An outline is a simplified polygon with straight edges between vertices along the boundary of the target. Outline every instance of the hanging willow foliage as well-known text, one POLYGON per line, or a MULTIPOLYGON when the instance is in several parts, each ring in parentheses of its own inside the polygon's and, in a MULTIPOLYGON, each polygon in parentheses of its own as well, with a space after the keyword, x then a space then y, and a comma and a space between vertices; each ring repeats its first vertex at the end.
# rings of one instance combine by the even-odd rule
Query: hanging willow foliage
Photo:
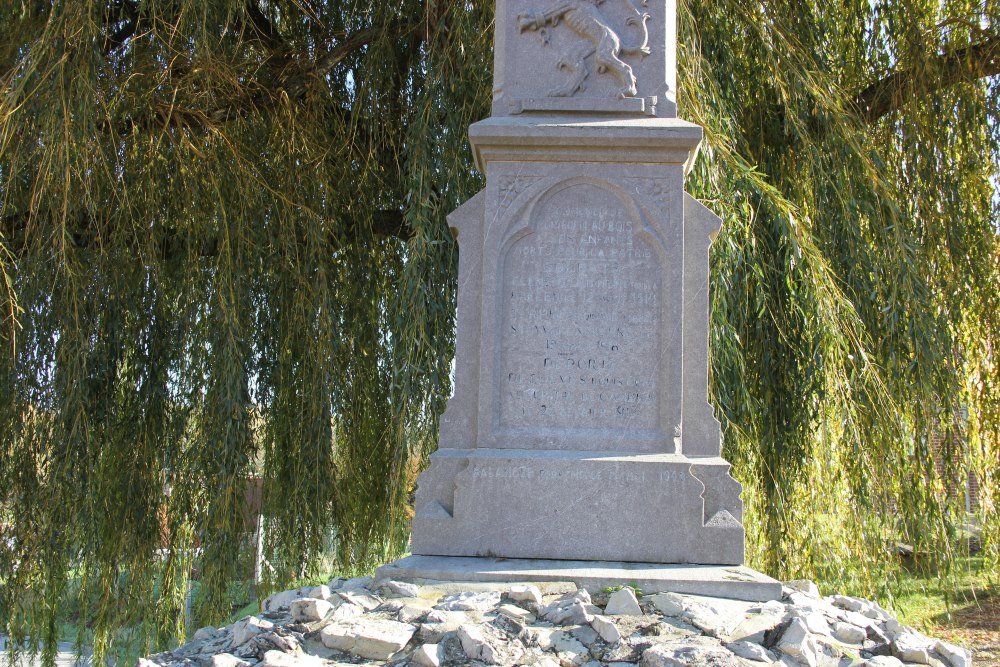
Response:
MULTIPOLYGON (((99 657, 129 641, 146 651, 184 633, 186 597, 196 588, 195 619, 216 620, 230 611, 231 587, 250 578, 255 564, 245 514, 247 479, 263 478, 265 585, 276 586, 314 571, 331 550, 342 570, 365 569, 404 550, 414 475, 435 443, 436 420, 450 391, 457 254, 444 217, 482 186, 466 143, 466 126, 488 114, 492 58, 492 3, 404 0, 395 3, 307 0, 0 0, 0 266, 4 280, 0 295, 0 632, 39 639, 52 659, 62 604, 72 602, 81 635, 91 631, 99 657)), ((688 0, 680 3, 681 115, 706 127, 706 143, 687 186, 725 219, 713 256, 713 396, 724 424, 726 453, 745 487, 751 564, 778 576, 811 576, 858 592, 890 594, 893 541, 909 542, 947 572, 966 516, 960 479, 974 469, 981 484, 979 521, 988 562, 1000 562, 1000 385, 1000 242, 998 236, 1000 2, 906 0, 688 0), (937 469, 932 434, 943 436, 937 469)))

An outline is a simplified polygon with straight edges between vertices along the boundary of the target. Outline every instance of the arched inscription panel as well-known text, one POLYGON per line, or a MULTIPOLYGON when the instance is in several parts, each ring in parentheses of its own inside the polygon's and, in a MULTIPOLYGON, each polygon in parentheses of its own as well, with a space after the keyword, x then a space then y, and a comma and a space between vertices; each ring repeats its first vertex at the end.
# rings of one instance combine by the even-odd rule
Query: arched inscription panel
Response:
POLYGON ((530 231, 513 242, 502 259, 499 369, 499 426, 503 429, 527 428, 542 436, 548 429, 615 432, 659 430, 662 274, 658 254, 641 230, 641 223, 613 192, 589 183, 579 183, 555 191, 533 209, 530 231))

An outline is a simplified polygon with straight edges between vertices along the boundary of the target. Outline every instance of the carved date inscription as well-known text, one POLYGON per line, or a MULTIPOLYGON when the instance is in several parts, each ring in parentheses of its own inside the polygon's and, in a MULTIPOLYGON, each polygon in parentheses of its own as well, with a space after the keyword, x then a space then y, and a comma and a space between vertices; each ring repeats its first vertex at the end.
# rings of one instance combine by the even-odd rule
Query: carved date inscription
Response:
POLYGON ((504 262, 503 277, 500 368, 500 421, 502 426, 611 430, 656 428, 658 421, 658 393, 661 271, 656 253, 640 232, 640 225, 614 195, 594 185, 578 184, 556 192, 534 212, 533 231, 511 244, 504 262))

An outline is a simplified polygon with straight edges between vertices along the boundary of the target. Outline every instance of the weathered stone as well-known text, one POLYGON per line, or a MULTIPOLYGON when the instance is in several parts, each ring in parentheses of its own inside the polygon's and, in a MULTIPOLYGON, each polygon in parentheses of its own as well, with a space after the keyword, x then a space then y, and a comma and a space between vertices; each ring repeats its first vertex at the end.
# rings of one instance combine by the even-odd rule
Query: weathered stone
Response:
POLYGON ((366 611, 374 610, 382 604, 382 600, 365 589, 357 588, 348 588, 344 587, 337 591, 337 594, 344 602, 362 607, 366 611))
POLYGON ((266 598, 261 605, 261 610, 264 612, 274 611, 289 608, 293 601, 305 597, 305 593, 304 589, 296 589, 276 593, 266 598))
POLYGON ((722 600, 710 602, 703 599, 696 602, 687 604, 683 617, 692 625, 711 637, 729 639, 736 628, 746 617, 745 607, 737 606, 725 607, 722 600))
POLYGON ((555 651, 561 662, 568 661, 575 665, 580 665, 586 662, 590 659, 590 653, 585 645, 569 633, 563 632, 557 632, 552 635, 552 641, 551 648, 555 651))
POLYGON ((367 618, 349 622, 336 622, 324 627, 320 634, 321 641, 329 648, 353 654, 361 657, 379 660, 386 660, 405 647, 416 630, 414 626, 389 620, 367 618))
POLYGON ((775 659, 773 654, 768 650, 758 644, 745 641, 738 641, 725 644, 726 648, 739 657, 749 660, 766 663, 772 663, 775 659))
POLYGON ((934 641, 915 633, 903 632, 898 634, 893 638, 892 643, 893 654, 902 661, 910 663, 929 664, 929 657, 935 646, 934 641))
POLYGON ((784 582, 784 585, 792 589, 800 592, 812 598, 817 599, 821 598, 820 592, 816 584, 810 580, 801 579, 799 580, 793 580, 784 582))
POLYGON ((217 638, 224 633, 212 626, 208 626, 197 629, 192 637, 192 641, 202 641, 207 642, 217 638))
POLYGON ((804 621, 800 618, 792 618, 775 647, 782 652, 793 657, 807 667, 815 667, 817 663, 817 655, 818 647, 815 640, 811 635, 804 621))
POLYGON ((570 635, 586 646, 590 650, 594 648, 601 640, 600 636, 594 628, 589 625, 582 625, 569 629, 570 635))
POLYGON ((389 580, 381 586, 387 591, 389 595, 401 598, 415 598, 419 596, 419 587, 414 584, 389 580))
POLYGON ((833 624, 832 628, 833 636, 840 641, 848 644, 861 645, 868 637, 867 629, 849 623, 838 621, 833 624))
POLYGON ((286 633, 281 627, 274 631, 263 632, 251 638, 236 649, 235 652, 239 657, 251 659, 260 659, 268 650, 277 650, 283 652, 296 652, 300 649, 298 639, 293 635, 286 633))
POLYGON ((206 642, 202 641, 192 641, 179 647, 173 651, 175 658, 189 658, 201 652, 206 642))
POLYGON ((650 599, 655 608, 661 613, 668 616, 676 616, 684 613, 684 597, 675 593, 660 593, 650 597, 650 599))
POLYGON ((863 599, 840 595, 834 595, 832 601, 833 605, 846 610, 862 613, 870 607, 869 603, 863 599))
POLYGON ((342 580, 338 588, 342 591, 359 591, 363 593, 370 594, 374 583, 374 578, 370 576, 362 576, 344 580, 342 580))
POLYGON ((255 636, 273 628, 273 623, 258 618, 254 616, 251 616, 236 622, 232 627, 232 646, 237 647, 241 646, 255 636))
POLYGON ((972 661, 970 653, 965 649, 937 639, 934 643, 934 652, 947 662, 950 667, 971 667, 972 661))
POLYGON ((232 632, 228 630, 221 633, 214 639, 205 643, 201 651, 202 655, 210 655, 227 651, 233 645, 232 640, 232 632))
POLYGON ((640 663, 640 667, 743 667, 742 663, 738 657, 727 649, 720 645, 713 646, 700 643, 681 642, 654 646, 644 651, 640 663))
POLYGON ((536 619, 535 615, 524 609, 515 605, 509 604, 504 604, 497 608, 497 613, 498 613, 523 623, 533 623, 536 619))
POLYGON ((501 593, 493 591, 485 592, 464 592, 445 596, 435 605, 435 609, 446 611, 476 611, 483 612, 499 605, 501 600, 501 593))
POLYGON ((429 605, 419 604, 404 604, 396 611, 396 620, 405 623, 415 623, 419 621, 425 620, 430 610, 429 605))
POLYGON ((470 621, 469 616, 463 612, 452 612, 435 610, 429 613, 419 630, 419 638, 426 643, 439 643, 449 632, 454 632, 462 625, 470 621))
POLYGON ((587 609, 584 604, 578 601, 574 601, 568 605, 549 609, 544 614, 545 619, 557 625, 579 625, 589 623, 593 616, 587 609))
POLYGON ((301 590, 303 591, 305 597, 313 598, 327 601, 331 601, 332 593, 328 585, 316 585, 318 586, 307 587, 301 590))
MULTIPOLYGON (((762 613, 750 615, 738 624, 728 635, 729 641, 747 641, 755 643, 765 643, 765 637, 769 632, 773 633, 788 617, 783 604, 780 609, 774 608, 767 608, 762 613)), ((773 637, 772 645, 781 635, 773 637)))
POLYGON ((209 659, 209 667, 250 667, 250 663, 234 655, 227 653, 213 654, 209 659))
POLYGON ((871 624, 865 628, 867 639, 880 644, 888 644, 891 639, 888 635, 875 624, 871 624))
POLYGON ((471 659, 480 661, 489 664, 499 664, 497 651, 487 640, 485 635, 481 627, 474 625, 461 625, 457 631, 457 635, 460 641, 465 654, 471 659))
POLYGON ((356 604, 346 602, 337 606, 330 617, 331 621, 338 622, 348 621, 359 617, 365 612, 364 608, 356 604))
POLYGON ((310 655, 294 655, 276 650, 272 650, 265 653, 258 667, 328 667, 328 663, 318 657, 310 655))
POLYGON ((637 616, 643 613, 633 590, 629 587, 623 587, 610 595, 609 599, 604 611, 608 615, 630 615, 637 616))
POLYGON ((819 635, 824 635, 828 636, 832 633, 829 624, 823 614, 818 612, 811 612, 800 615, 806 626, 811 633, 819 635))
POLYGON ((604 641, 610 644, 614 644, 621 641, 622 637, 621 633, 612 619, 602 615, 595 615, 591 622, 591 626, 600 636, 604 641))
POLYGON ((440 645, 436 644, 424 644, 411 654, 410 659, 411 664, 421 667, 439 667, 441 666, 444 655, 440 645))
POLYGON ((865 664, 874 667, 905 667, 903 662, 893 656, 874 656, 866 660, 865 664))
POLYGON ((542 595, 540 590, 537 586, 528 584, 510 586, 511 587, 507 594, 510 600, 521 602, 529 602, 538 605, 542 605, 542 595))
POLYGON ((296 622, 305 623, 310 623, 322 620, 334 610, 334 605, 325 600, 314 598, 301 598, 292 602, 290 609, 292 617, 296 622))

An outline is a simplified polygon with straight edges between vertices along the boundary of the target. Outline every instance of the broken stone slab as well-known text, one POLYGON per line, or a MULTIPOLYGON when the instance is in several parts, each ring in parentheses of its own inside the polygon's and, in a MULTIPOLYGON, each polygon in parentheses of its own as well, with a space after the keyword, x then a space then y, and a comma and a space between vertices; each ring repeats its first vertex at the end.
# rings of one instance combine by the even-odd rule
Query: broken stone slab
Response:
POLYGON ((329 648, 352 654, 360 657, 381 660, 387 660, 405 647, 417 630, 415 626, 390 620, 367 618, 351 622, 333 623, 323 628, 320 635, 322 643, 329 648))
POLYGON ((814 637, 810 632, 805 622, 800 618, 792 618, 775 647, 783 653, 793 657, 798 661, 806 665, 816 665, 818 646, 814 637))
POLYGON ((440 667, 444 658, 444 652, 439 644, 423 644, 410 655, 410 663, 419 667, 440 667))
POLYGON ((430 604, 422 600, 414 599, 408 599, 412 600, 400 606, 396 612, 396 620, 405 623, 414 623, 425 620, 428 614, 431 610, 430 604))
POLYGON ((212 626, 206 626, 195 631, 192 637, 192 641, 202 641, 207 642, 215 639, 225 633, 212 626))
POLYGON ((868 638, 868 634, 865 628, 842 621, 836 621, 832 626, 833 637, 847 644, 860 645, 868 638))
POLYGON ((499 605, 501 600, 501 592, 489 591, 487 592, 463 592, 445 596, 438 601, 434 608, 445 611, 475 611, 484 612, 499 605))
POLYGON ((631 587, 626 586, 611 594, 604 611, 608 616, 621 616, 625 615, 634 616, 639 616, 643 614, 634 591, 631 587))
MULTIPOLYGON (((345 580, 341 579, 337 590, 346 591, 360 591, 366 593, 371 593, 376 578, 369 576, 363 576, 347 579, 345 580)), ((333 589, 332 584, 329 588, 333 589)))
POLYGON ((970 652, 965 649, 937 639, 934 644, 934 652, 941 657, 952 667, 971 667, 972 661, 970 652))
POLYGON ((345 602, 359 606, 363 608, 367 611, 373 610, 379 607, 383 601, 366 589, 351 589, 343 588, 337 591, 337 595, 345 602))
POLYGON ((529 602, 537 605, 541 605, 543 600, 541 591, 537 586, 529 584, 512 585, 507 595, 511 600, 519 602, 529 602))
POLYGON ((684 598, 678 594, 674 593, 660 593, 650 597, 650 599, 654 607, 661 613, 668 616, 676 616, 681 615, 684 611, 684 598))
POLYGON ((276 650, 272 650, 265 653, 258 667, 331 667, 330 663, 315 656, 309 655, 295 655, 276 650))
POLYGON ((463 612, 454 612, 435 610, 429 613, 419 628, 419 636, 421 641, 428 643, 438 643, 449 633, 454 632, 462 625, 474 621, 470 616, 463 612))
POLYGON ((415 598, 419 597, 419 587, 414 584, 390 580, 383 583, 379 590, 385 590, 389 596, 399 598, 415 598))
POLYGON ((891 644, 894 656, 907 663, 930 664, 930 656, 936 646, 934 641, 920 634, 907 632, 902 632, 894 637, 891 644))
POLYGON ((498 655, 497 651, 486 638, 485 634, 480 626, 466 624, 459 627, 457 631, 457 636, 461 643, 463 650, 468 657, 473 660, 477 660, 489 664, 499 664, 498 655))
POLYGON ((250 667, 250 663, 243 659, 228 653, 219 653, 211 656, 208 661, 209 667, 250 667))
POLYGON ((610 644, 615 644, 621 641, 622 637, 621 633, 612 619, 602 615, 595 615, 591 622, 591 627, 598 633, 602 640, 610 644))
POLYGON ((758 644, 746 641, 737 641, 725 644, 726 648, 736 655, 742 658, 753 661, 767 663, 772 663, 776 660, 773 653, 762 646, 758 644))
POLYGON ((532 623, 537 620, 535 615, 521 607, 511 604, 502 604, 497 609, 497 613, 518 621, 522 623, 532 623))
POLYGON ((656 645, 644 651, 640 663, 640 667, 744 667, 742 661, 734 653, 717 642, 705 641, 697 641, 705 638, 693 638, 686 641, 674 643, 656 645))
POLYGON ((784 585, 789 588, 800 592, 815 599, 820 599, 821 597, 818 587, 813 581, 804 579, 785 581, 784 585))
POLYGON ((334 605, 325 600, 316 598, 301 598, 292 602, 290 609, 292 617, 296 622, 303 623, 310 623, 322 620, 334 610, 334 605))
POLYGON ((274 627, 273 623, 256 617, 257 616, 250 616, 235 623, 232 628, 232 646, 237 647, 241 646, 255 636, 271 629, 274 627))

